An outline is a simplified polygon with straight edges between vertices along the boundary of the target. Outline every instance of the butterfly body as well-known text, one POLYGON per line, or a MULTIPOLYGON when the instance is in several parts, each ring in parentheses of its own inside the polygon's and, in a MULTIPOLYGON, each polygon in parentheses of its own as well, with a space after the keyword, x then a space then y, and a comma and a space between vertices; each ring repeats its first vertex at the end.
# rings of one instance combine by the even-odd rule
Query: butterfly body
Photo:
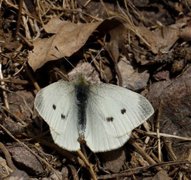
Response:
POLYGON ((77 106, 78 123, 77 127, 78 125, 79 141, 84 141, 84 138, 85 134, 84 136, 86 125, 86 110, 88 101, 89 91, 90 91, 89 86, 87 83, 82 82, 75 84, 75 95, 76 101, 75 99, 77 106))
POLYGON ((40 115, 47 123, 49 125, 51 134, 55 143, 61 147, 68 150, 73 151, 80 149, 80 144, 79 140, 85 141, 87 146, 94 152, 100 152, 112 150, 121 147, 129 138, 132 130, 148 119, 154 112, 152 106, 146 98, 141 95, 127 89, 114 85, 101 83, 97 85, 89 83, 85 80, 80 78, 80 81, 74 82, 67 82, 62 80, 52 84, 44 88, 38 92, 34 103, 35 107, 40 115))

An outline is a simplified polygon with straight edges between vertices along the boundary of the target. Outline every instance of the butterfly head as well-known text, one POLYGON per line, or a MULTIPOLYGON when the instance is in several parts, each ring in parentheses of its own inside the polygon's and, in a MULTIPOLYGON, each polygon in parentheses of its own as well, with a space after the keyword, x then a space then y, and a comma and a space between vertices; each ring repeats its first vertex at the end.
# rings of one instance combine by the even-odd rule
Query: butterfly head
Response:
POLYGON ((85 86, 89 86, 91 84, 89 80, 82 74, 79 74, 75 80, 75 84, 85 86))
POLYGON ((88 63, 80 63, 82 64, 78 64, 77 67, 68 74, 69 77, 69 81, 73 81, 76 84, 88 85, 93 84, 99 84, 100 82, 99 75, 98 73, 92 65, 88 63))

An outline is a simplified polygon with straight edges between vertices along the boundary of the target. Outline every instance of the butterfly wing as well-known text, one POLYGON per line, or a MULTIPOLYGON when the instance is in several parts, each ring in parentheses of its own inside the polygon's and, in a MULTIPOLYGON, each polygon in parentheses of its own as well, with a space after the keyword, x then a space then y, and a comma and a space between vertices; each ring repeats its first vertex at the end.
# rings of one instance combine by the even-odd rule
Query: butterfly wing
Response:
POLYGON ((110 136, 107 131, 109 131, 108 130, 104 128, 103 124, 100 120, 98 116, 93 116, 95 115, 94 112, 95 110, 93 106, 88 106, 87 122, 86 127, 85 135, 86 145, 94 152, 103 152, 113 150, 118 148, 124 145, 126 141, 130 138, 131 131, 123 136, 117 137, 110 136))
POLYGON ((74 88, 73 84, 63 81, 59 81, 57 82, 52 84, 42 89, 37 93, 34 104, 37 110, 40 115, 46 122, 49 125, 51 134, 54 141, 57 144, 61 147, 68 150, 73 151, 80 149, 80 145, 77 140, 78 139, 77 120, 77 108, 75 102, 75 95, 74 88))
POLYGON ((152 115, 154 111, 152 106, 146 98, 139 94, 124 88, 118 86, 107 84, 102 84, 98 86, 95 85, 90 87, 90 93, 88 102, 87 107, 87 120, 85 136, 86 141, 91 150, 95 152, 98 152, 110 150, 120 147, 128 140, 132 130, 140 125, 152 115))

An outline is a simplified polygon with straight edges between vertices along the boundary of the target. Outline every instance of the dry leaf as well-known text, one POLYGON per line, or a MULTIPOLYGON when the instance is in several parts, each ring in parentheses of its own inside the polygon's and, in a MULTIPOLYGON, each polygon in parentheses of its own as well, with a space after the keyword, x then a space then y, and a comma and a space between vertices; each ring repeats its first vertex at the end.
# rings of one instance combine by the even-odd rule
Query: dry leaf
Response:
POLYGON ((180 37, 184 40, 187 41, 191 41, 191 26, 189 25, 186 27, 181 29, 180 33, 180 37))
POLYGON ((8 176, 12 171, 8 165, 7 166, 6 160, 1 157, 0 158, 0 179, 2 179, 8 176))
POLYGON ((179 28, 172 27, 168 26, 170 27, 163 27, 154 31, 150 31, 150 30, 144 27, 137 27, 137 29, 139 33, 147 42, 150 46, 150 50, 154 53, 156 54, 160 52, 165 53, 169 52, 168 51, 178 39, 179 37, 179 28))
POLYGON ((103 164, 104 169, 108 170, 106 171, 114 172, 116 173, 120 171, 120 170, 124 164, 126 159, 126 156, 124 148, 122 146, 122 148, 115 150, 107 152, 101 153, 99 155, 99 159, 100 157, 101 161, 103 164))
POLYGON ((162 170, 158 172, 157 172, 155 176, 153 177, 143 178, 143 180, 172 180, 172 178, 170 178, 166 171, 162 170))
POLYGON ((54 35, 49 38, 39 39, 34 42, 34 49, 29 54, 29 60, 28 62, 34 71, 42 66, 47 62, 52 60, 56 60, 60 58, 62 58, 66 56, 68 57, 79 50, 85 43, 94 30, 102 23, 100 22, 91 23, 83 24, 75 24, 71 22, 61 21, 57 19, 52 19, 45 27, 46 31, 49 32, 55 33, 54 35))
POLYGON ((143 89, 147 86, 147 83, 149 79, 149 74, 146 70, 141 72, 138 72, 138 70, 135 70, 133 67, 127 60, 122 60, 121 58, 121 60, 118 64, 119 70, 121 74, 123 84, 122 85, 122 86, 135 91, 143 89))
MULTIPOLYGON (((191 104, 191 67, 190 67, 182 73, 182 75, 174 79, 166 81, 161 81, 151 85, 149 89, 148 98, 154 107, 155 109, 159 108, 159 113, 158 120, 160 123, 160 132, 175 135, 186 137, 191 137, 191 118, 190 114, 191 104)), ((173 150, 178 159, 186 160, 190 158, 190 154, 191 142, 182 141, 177 139, 168 139, 169 143, 171 140, 173 150)))
POLYGON ((45 173, 43 167, 41 163, 36 157, 36 156, 29 151, 24 147, 14 144, 16 145, 8 147, 9 152, 12 154, 12 157, 15 163, 16 162, 18 164, 20 169, 25 169, 25 171, 29 174, 36 175, 45 173))

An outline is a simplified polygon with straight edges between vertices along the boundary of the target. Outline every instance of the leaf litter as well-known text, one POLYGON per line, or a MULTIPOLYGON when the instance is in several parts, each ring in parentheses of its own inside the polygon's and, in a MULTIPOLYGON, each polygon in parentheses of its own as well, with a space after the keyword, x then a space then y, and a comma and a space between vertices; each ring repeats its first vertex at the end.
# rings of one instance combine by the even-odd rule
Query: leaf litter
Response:
POLYGON ((117 179, 132 178, 149 179, 190 179, 191 158, 191 128, 190 61, 191 57, 190 36, 190 4, 182 1, 178 2, 162 2, 136 1, 131 2, 125 1, 108 2, 100 1, 86 1, 82 0, 57 2, 41 1, 37 3, 25 0, 18 3, 11 1, 2 1, 0 29, 1 59, 1 91, 0 136, 0 178, 13 179, 19 178, 28 179, 72 179, 117 179), (141 127, 134 130, 131 139, 121 148, 115 151, 97 154, 86 151, 86 158, 80 152, 74 153, 65 151, 56 146, 50 139, 48 128, 32 108, 35 94, 39 88, 47 85, 63 77, 67 78, 74 72, 85 67, 87 74, 91 72, 84 64, 89 63, 94 67, 96 80, 121 85, 143 94, 152 102, 156 112, 154 116, 141 127))

